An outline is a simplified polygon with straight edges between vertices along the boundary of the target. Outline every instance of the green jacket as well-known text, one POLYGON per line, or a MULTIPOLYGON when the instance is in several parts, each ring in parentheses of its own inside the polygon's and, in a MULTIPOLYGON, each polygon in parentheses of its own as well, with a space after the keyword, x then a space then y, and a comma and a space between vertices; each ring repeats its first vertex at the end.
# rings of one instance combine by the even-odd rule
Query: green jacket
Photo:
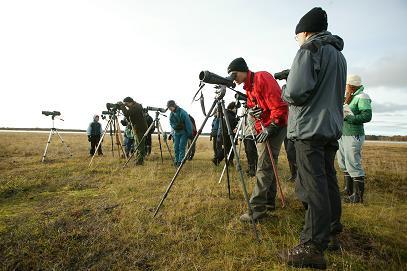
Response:
POLYGON ((365 135, 363 123, 369 122, 372 118, 372 114, 371 99, 367 94, 363 92, 364 88, 362 85, 354 94, 349 106, 354 115, 350 115, 346 117, 345 116, 342 134, 345 136, 365 135))

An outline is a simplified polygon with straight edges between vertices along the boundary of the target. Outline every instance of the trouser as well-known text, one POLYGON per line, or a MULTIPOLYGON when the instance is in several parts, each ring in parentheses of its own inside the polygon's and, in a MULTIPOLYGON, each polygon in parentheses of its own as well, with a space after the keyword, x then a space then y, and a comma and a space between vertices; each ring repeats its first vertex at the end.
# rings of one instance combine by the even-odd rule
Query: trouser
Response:
POLYGON ((134 146, 138 146, 137 152, 136 155, 136 160, 138 163, 142 163, 144 160, 146 153, 146 140, 144 136, 144 138, 141 142, 141 140, 143 137, 143 135, 135 135, 134 138, 134 146))
POLYGON ((362 177, 366 176, 362 166, 361 159, 361 151, 365 138, 364 134, 360 136, 342 136, 338 141, 339 145, 339 149, 337 157, 338 162, 339 166, 343 172, 348 172, 352 178, 362 177))
POLYGON ((148 134, 146 137, 146 145, 145 143, 146 154, 151 154, 152 146, 152 134, 148 134))
POLYGON ((126 137, 124 141, 126 156, 129 156, 130 152, 133 152, 134 151, 133 146, 134 148, 134 142, 135 142, 134 138, 128 138, 126 137))
POLYGON ((212 144, 213 154, 213 158, 216 159, 217 159, 217 137, 216 135, 214 136, 211 135, 212 144))
POLYGON ((185 155, 185 151, 188 139, 188 136, 185 134, 179 134, 175 133, 174 136, 174 144, 175 160, 176 164, 180 164, 185 155))
MULTIPOLYGON (((232 146, 229 135, 228 136, 227 132, 226 130, 223 134, 223 138, 221 133, 217 137, 217 159, 218 161, 222 161, 225 157, 225 151, 227 156, 228 155, 232 146), (225 142, 222 141, 224 140, 225 142)), ((232 152, 230 156, 229 161, 232 161, 234 157, 234 153, 232 152)), ((235 136, 233 133, 232 135, 233 139, 235 136)))
MULTIPOLYGON (((255 212, 260 212, 267 210, 267 205, 275 206, 276 190, 276 180, 266 142, 262 143, 258 143, 257 146, 258 157, 256 177, 256 183, 253 191, 251 197, 250 202, 255 212)), ((283 127, 274 135, 270 136, 267 140, 270 146, 275 164, 277 168, 277 166, 280 149, 287 132, 287 127, 283 127)))
MULTIPOLYGON (((91 140, 90 142, 91 146, 90 151, 90 155, 94 155, 95 151, 96 148, 100 140, 101 136, 99 135, 97 136, 91 136, 91 140)), ((102 149, 102 145, 101 143, 98 149, 98 154, 103 154, 102 149)))
POLYGON ((311 241, 322 249, 326 249, 329 239, 330 234, 336 234, 342 231, 342 225, 340 221, 341 215, 341 201, 340 196, 334 163, 336 151, 338 150, 338 142, 335 140, 325 141, 323 140, 313 141, 297 140, 295 145, 299 178, 296 179, 296 192, 298 197, 307 207, 305 215, 305 223, 301 235, 301 243, 311 241))
POLYGON ((256 144, 253 138, 253 136, 246 136, 243 141, 245 149, 245 151, 249 166, 254 166, 254 168, 256 167, 257 163, 258 156, 257 151, 256 144))
POLYGON ((285 138, 284 141, 284 145, 286 152, 290 170, 291 176, 291 177, 296 178, 297 174, 296 152, 295 148, 294 141, 291 140, 287 138, 285 138))

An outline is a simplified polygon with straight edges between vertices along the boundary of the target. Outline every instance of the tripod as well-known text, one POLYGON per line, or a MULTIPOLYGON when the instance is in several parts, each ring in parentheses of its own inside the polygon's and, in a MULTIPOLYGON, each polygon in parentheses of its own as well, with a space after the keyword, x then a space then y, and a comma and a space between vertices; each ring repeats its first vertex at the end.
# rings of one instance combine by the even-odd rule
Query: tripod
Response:
POLYGON ((108 130, 109 127, 110 129, 111 145, 111 150, 113 158, 114 156, 114 150, 113 135, 115 136, 115 140, 117 147, 118 155, 119 159, 123 154, 126 158, 126 154, 123 148, 121 130, 120 132, 120 127, 118 119, 118 113, 113 111, 109 113, 109 119, 102 135, 95 150, 95 152, 92 157, 89 164, 89 168, 92 165, 94 158, 108 130))
MULTIPOLYGON (((211 116, 214 109, 217 104, 222 111, 223 116, 227 115, 226 114, 226 110, 223 99, 226 93, 226 87, 222 86, 216 97, 207 115, 193 140, 191 145, 188 149, 186 154, 182 160, 181 163, 163 195, 161 200, 155 211, 153 216, 155 217, 160 209, 175 181, 186 161, 188 156, 191 151, 191 148, 196 142, 210 116, 211 116)), ((232 147, 234 153, 236 157, 236 168, 239 173, 240 180, 242 187, 245 200, 247 204, 249 214, 252 219, 251 221, 254 233, 256 239, 259 240, 258 232, 257 231, 255 222, 252 215, 253 211, 249 199, 242 169, 238 152, 235 144, 229 119, 226 116, 224 119, 226 124, 229 137, 232 147)))
MULTIPOLYGON (((247 127, 243 127, 243 123, 247 123, 247 115, 248 113, 246 109, 245 113, 240 117, 239 125, 238 123, 236 134, 234 139, 235 141, 235 143, 238 138, 240 138, 243 143, 243 141, 245 137, 245 132, 249 127, 253 140, 255 140, 255 134, 253 130, 253 127, 249 126, 247 127), (239 133, 239 132, 241 133, 239 137, 239 133)), ((218 183, 220 184, 223 178, 225 171, 227 172, 228 168, 226 163, 223 168, 222 173, 219 179, 218 183)), ((230 149, 230 150, 227 157, 230 159, 233 149, 230 149)), ((240 144, 239 150, 239 154, 240 156, 240 152, 241 146, 240 144)))
POLYGON ((160 121, 160 115, 165 116, 164 114, 160 113, 160 111, 155 111, 155 118, 144 134, 142 138, 138 143, 138 144, 131 155, 129 156, 123 166, 124 169, 133 157, 140 147, 144 139, 144 141, 151 131, 154 131, 156 128, 158 137, 160 151, 161 161, 163 164, 163 155, 161 139, 161 132, 163 135, 163 139, 171 158, 172 163, 174 163, 174 159, 171 152, 170 148, 168 144, 166 132, 163 130, 160 121))
POLYGON ((62 137, 59 133, 57 129, 56 129, 54 125, 54 121, 55 115, 52 115, 52 127, 50 130, 48 140, 45 149, 44 154, 43 154, 41 162, 44 162, 46 157, 49 145, 51 141, 52 136, 55 134, 58 136, 65 148, 71 157, 72 157, 72 154, 68 147, 65 143, 62 137))

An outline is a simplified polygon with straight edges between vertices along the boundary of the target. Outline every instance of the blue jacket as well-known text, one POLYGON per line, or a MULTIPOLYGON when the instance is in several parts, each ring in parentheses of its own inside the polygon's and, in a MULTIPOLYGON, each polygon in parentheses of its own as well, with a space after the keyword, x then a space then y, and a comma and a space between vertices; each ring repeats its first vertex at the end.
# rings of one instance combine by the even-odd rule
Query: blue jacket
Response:
POLYGON ((189 137, 193 136, 192 135, 192 123, 188 114, 186 111, 179 107, 177 107, 175 111, 176 112, 171 112, 170 117, 170 124, 175 134, 185 134, 189 137))

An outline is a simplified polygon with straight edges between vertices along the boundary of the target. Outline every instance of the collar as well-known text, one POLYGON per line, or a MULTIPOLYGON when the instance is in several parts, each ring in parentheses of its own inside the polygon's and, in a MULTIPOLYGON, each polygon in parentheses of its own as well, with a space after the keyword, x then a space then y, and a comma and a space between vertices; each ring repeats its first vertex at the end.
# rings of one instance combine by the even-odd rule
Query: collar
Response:
POLYGON ((356 90, 352 95, 353 96, 355 96, 361 93, 361 91, 362 93, 364 89, 363 85, 359 87, 360 88, 356 90))
MULTIPOLYGON (((251 91, 252 89, 252 76, 253 72, 249 70, 247 73, 247 77, 244 83, 243 89, 245 89, 247 91, 251 91)), ((254 78, 253 79, 254 81, 254 78)))

